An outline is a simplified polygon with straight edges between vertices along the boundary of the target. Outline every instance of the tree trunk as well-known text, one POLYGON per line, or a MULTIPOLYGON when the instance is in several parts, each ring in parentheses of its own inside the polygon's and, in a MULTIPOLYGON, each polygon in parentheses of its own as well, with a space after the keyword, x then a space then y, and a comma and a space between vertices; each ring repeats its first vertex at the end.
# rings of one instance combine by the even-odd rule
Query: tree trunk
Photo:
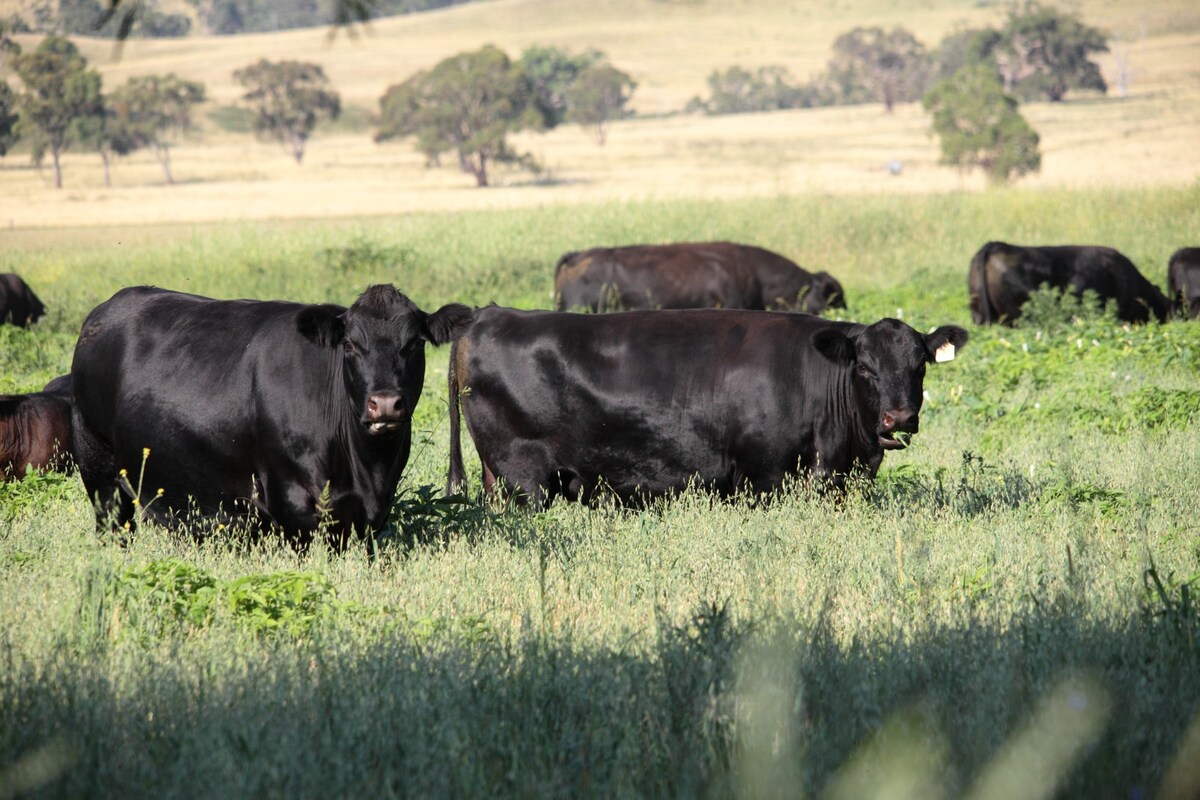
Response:
POLYGON ((292 137, 291 142, 291 154, 295 161, 298 165, 302 164, 305 151, 305 139, 298 137, 292 137))
POLYGON ((102 148, 99 152, 103 164, 104 184, 105 188, 111 188, 110 161, 110 156, 107 150, 102 148))
POLYGON ((473 165, 473 170, 477 183, 477 187, 484 187, 488 186, 487 164, 487 158, 485 154, 479 153, 477 165, 473 165))
POLYGON ((60 153, 58 149, 52 147, 52 157, 54 169, 55 183, 55 189, 62 189, 62 178, 60 162, 60 153))
POLYGON ((169 146, 155 143, 154 150, 156 157, 159 161, 163 171, 165 182, 168 185, 174 185, 173 177, 171 172, 170 163, 169 146))

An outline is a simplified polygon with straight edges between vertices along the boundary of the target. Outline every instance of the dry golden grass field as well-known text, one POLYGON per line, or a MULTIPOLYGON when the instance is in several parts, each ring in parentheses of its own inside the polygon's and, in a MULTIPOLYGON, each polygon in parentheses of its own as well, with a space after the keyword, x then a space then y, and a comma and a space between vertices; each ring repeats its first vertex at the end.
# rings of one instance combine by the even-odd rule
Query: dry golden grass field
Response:
MULTIPOLYGON (((824 69, 835 36, 859 24, 910 27, 930 48, 957 25, 1000 24, 1004 3, 939 0, 925 4, 870 0, 827 3, 768 0, 761 2, 618 0, 492 0, 440 11, 379 21, 354 36, 321 28, 274 34, 128 42, 118 58, 110 41, 78 41, 110 89, 134 74, 171 72, 206 83, 209 97, 193 134, 173 150, 174 186, 164 186, 158 165, 147 151, 117 161, 111 188, 104 188, 98 156, 71 152, 64 158, 64 188, 55 191, 50 168, 34 169, 21 149, 0 160, 0 230, 231 220, 347 217, 419 211, 539 206, 621 200, 838 193, 905 193, 984 189, 983 179, 937 165, 938 149, 920 104, 902 105, 890 116, 874 105, 707 118, 679 113, 691 96, 707 93, 705 79, 715 68, 784 64, 798 80, 824 69), (516 138, 518 148, 532 152, 546 169, 541 176, 497 170, 491 189, 476 190, 470 177, 450 167, 428 168, 409 143, 374 144, 370 120, 386 87, 451 54, 491 42, 515 56, 531 44, 600 49, 639 82, 632 105, 640 117, 613 124, 607 146, 599 147, 575 125, 516 138), (222 130, 208 114, 238 101, 231 71, 260 58, 312 60, 322 64, 340 92, 351 122, 315 134, 302 167, 294 164, 278 146, 222 130), (903 162, 903 174, 890 177, 884 166, 893 159, 903 162)), ((1107 0, 1073 3, 1087 22, 1126 37, 1133 78, 1128 97, 1069 95, 1067 103, 1028 103, 1022 109, 1042 137, 1043 169, 1019 184, 1031 188, 1187 184, 1200 177, 1200 3, 1164 0, 1134 6, 1107 0)), ((1098 57, 1110 85, 1114 84, 1115 54, 1098 57)))

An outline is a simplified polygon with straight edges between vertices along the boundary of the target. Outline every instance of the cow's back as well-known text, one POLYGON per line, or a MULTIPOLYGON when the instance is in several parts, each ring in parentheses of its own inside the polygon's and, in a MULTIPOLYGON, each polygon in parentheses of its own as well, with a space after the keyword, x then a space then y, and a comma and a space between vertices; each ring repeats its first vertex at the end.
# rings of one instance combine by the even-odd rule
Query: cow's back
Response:
POLYGON ((2 273, 0 277, 0 323, 8 322, 19 327, 23 327, 36 322, 45 314, 45 306, 24 280, 16 273, 2 273))
POLYGON ((715 242, 594 248, 564 255, 556 266, 556 309, 583 308, 595 311, 646 309, 732 308, 763 309, 763 291, 753 264, 743 257, 741 246, 726 242, 715 242))
POLYGON ((69 399, 53 394, 34 393, 23 395, 0 396, 0 469, 5 477, 20 477, 28 466, 35 470, 67 470, 71 464, 71 404, 69 399))

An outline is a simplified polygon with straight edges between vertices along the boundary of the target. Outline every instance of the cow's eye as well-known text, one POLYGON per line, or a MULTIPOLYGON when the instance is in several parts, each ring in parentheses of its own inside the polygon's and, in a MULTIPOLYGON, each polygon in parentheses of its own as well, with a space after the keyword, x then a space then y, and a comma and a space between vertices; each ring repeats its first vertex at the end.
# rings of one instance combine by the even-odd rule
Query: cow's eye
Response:
POLYGON ((857 368, 858 374, 864 378, 869 379, 874 378, 874 373, 868 368, 864 364, 858 363, 857 368))
POLYGON ((355 345, 351 339, 347 338, 343 340, 343 346, 345 354, 351 354, 356 353, 357 349, 355 345))

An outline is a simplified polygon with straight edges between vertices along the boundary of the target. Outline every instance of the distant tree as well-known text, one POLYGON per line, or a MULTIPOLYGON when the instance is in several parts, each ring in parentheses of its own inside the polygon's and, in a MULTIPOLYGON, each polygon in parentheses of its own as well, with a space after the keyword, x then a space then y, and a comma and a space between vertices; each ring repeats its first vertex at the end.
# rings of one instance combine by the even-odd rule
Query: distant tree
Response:
POLYGON ((111 103, 111 98, 103 97, 85 113, 76 118, 74 124, 76 137, 82 147, 96 152, 101 158, 103 166, 104 186, 111 187, 111 164, 114 157, 126 155, 146 144, 131 126, 128 118, 120 116, 111 103))
POLYGON ((379 142, 410 136, 415 136, 418 148, 434 164, 443 152, 455 152, 462 170, 472 173, 479 187, 488 186, 489 165, 494 162, 514 162, 532 166, 532 160, 511 150, 506 142, 509 133, 527 129, 538 130, 544 128, 544 117, 535 103, 533 86, 522 69, 495 46, 488 45, 476 51, 464 52, 443 60, 430 70, 418 73, 403 83, 391 86, 381 99, 381 127, 375 138, 379 142))
POLYGON ((1091 54, 1108 51, 1107 38, 1101 30, 1083 24, 1076 16, 1062 13, 1051 7, 1043 7, 1032 0, 1026 0, 1025 4, 1011 10, 1000 40, 995 49, 996 62, 1006 92, 1015 93, 1026 99, 1045 97, 1054 102, 1061 101, 1067 92, 1073 89, 1108 91, 1098 65, 1089 58, 1091 54))
POLYGON ((898 26, 889 33, 878 27, 867 28, 859 27, 838 37, 833 44, 834 56, 829 65, 829 71, 847 85, 861 87, 875 100, 883 103, 887 112, 892 113, 895 103, 919 99, 928 81, 929 64, 923 44, 910 32, 898 26))
POLYGON ((205 86, 201 83, 182 79, 173 74, 131 77, 126 83, 113 92, 112 103, 116 119, 110 132, 119 140, 116 144, 126 145, 125 138, 137 146, 150 147, 159 162, 167 185, 174 183, 170 159, 170 148, 190 129, 192 108, 205 101, 205 86))
POLYGON ((964 67, 982 64, 995 64, 995 50, 1002 38, 1001 32, 992 28, 977 29, 961 28, 945 36, 931 55, 931 77, 934 82, 947 79, 964 67))
POLYGON ((308 139, 318 123, 327 119, 336 119, 341 112, 340 94, 332 88, 321 66, 315 63, 294 61, 269 62, 265 59, 233 73, 233 78, 248 90, 243 96, 255 115, 255 129, 260 138, 274 139, 280 142, 298 164, 302 163, 308 139))
POLYGON ((629 75, 608 64, 602 63, 587 67, 566 90, 567 119, 591 131, 597 143, 602 146, 605 142, 608 122, 631 114, 625 107, 637 85, 629 75))
POLYGON ((0 157, 4 156, 19 137, 17 126, 19 116, 16 110, 18 101, 18 97, 6 81, 0 81, 0 157))
POLYGON ((105 20, 105 11, 99 0, 58 0, 57 25, 56 32, 67 35, 85 35, 94 34, 103 24, 105 20))
POLYGON ((173 13, 164 13, 152 8, 147 8, 138 19, 135 30, 137 34, 145 38, 178 38, 185 37, 191 32, 192 20, 183 14, 173 13))
POLYGON ((992 67, 978 63, 963 69, 933 87, 924 98, 923 105, 933 116, 932 129, 940 138, 942 155, 940 161, 964 171, 977 167, 982 169, 992 183, 1001 183, 1040 169, 1039 137, 1019 112, 1017 100, 1005 93, 992 67))
POLYGON ((49 152, 52 158, 56 189, 62 186, 60 158, 76 141, 76 130, 73 123, 76 118, 88 114, 100 95, 101 80, 98 73, 87 68, 85 59, 70 41, 62 37, 48 36, 31 52, 12 57, 12 66, 24 86, 19 105, 19 128, 21 135, 30 138, 35 162, 40 163, 45 153, 49 152))
POLYGON ((531 83, 538 108, 543 113, 545 128, 552 128, 562 123, 567 117, 567 93, 574 82, 589 68, 603 62, 604 56, 600 51, 590 50, 574 55, 554 47, 543 47, 536 46, 525 49, 517 63, 531 83))
POLYGON ((811 98, 804 88, 794 84, 786 67, 775 65, 762 67, 753 72, 736 65, 722 71, 714 71, 707 79, 710 94, 707 100, 696 97, 689 102, 687 110, 704 112, 712 115, 761 112, 801 107, 812 105, 811 98))

